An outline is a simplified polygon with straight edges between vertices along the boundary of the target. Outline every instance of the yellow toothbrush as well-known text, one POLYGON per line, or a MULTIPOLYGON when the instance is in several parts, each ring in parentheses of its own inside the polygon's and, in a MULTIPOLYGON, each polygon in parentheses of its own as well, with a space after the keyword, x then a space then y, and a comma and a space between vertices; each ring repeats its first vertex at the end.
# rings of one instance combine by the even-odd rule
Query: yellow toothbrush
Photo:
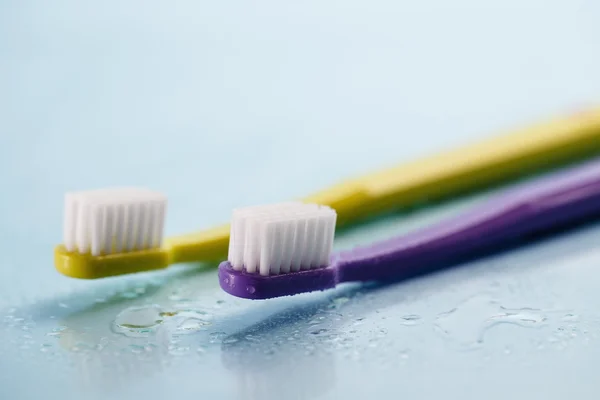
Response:
MULTIPOLYGON (((423 200, 439 199, 513 178, 544 168, 553 167, 600 152, 600 107, 562 118, 558 118, 507 134, 494 137, 453 150, 344 182, 308 197, 304 201, 331 206, 337 212, 338 226, 410 205, 423 200)), ((55 268, 63 274, 74 278, 91 279, 165 268, 176 263, 221 260, 227 255, 229 240, 229 224, 205 231, 161 240, 166 203, 166 198, 158 193, 136 188, 119 188, 68 194, 66 200, 64 243, 55 248, 55 268)))

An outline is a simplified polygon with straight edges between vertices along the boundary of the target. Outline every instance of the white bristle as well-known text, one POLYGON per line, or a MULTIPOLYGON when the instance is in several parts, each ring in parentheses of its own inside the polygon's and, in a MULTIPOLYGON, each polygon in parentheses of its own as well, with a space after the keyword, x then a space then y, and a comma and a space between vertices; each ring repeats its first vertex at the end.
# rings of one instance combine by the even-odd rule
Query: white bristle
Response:
POLYGON ((105 255, 123 252, 156 248, 161 247, 166 209, 167 197, 160 193, 141 188, 111 188, 106 189, 69 193, 65 196, 64 237, 65 248, 70 252, 89 253, 94 256, 105 255))
POLYGON ((229 253, 228 260, 234 269, 264 275, 276 275, 322 267, 328 264, 332 248, 335 230, 336 212, 330 207, 298 202, 289 202, 262 206, 256 206, 237 209, 233 211, 231 223, 229 253))

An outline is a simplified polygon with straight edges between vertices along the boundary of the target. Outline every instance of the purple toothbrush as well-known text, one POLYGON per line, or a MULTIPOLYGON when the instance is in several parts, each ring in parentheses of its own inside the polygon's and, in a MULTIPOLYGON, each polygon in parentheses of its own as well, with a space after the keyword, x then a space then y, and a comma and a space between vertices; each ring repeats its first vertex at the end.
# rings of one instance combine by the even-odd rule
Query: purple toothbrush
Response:
POLYGON ((467 212, 427 228, 364 247, 331 255, 336 213, 331 208, 312 204, 290 203, 245 208, 234 210, 231 227, 229 259, 219 265, 218 275, 222 289, 235 296, 250 299, 265 299, 333 288, 339 283, 355 281, 386 281, 409 275, 429 266, 447 264, 503 244, 517 241, 522 237, 536 234, 600 213, 600 158, 589 162, 522 183, 495 196, 483 204, 467 212))

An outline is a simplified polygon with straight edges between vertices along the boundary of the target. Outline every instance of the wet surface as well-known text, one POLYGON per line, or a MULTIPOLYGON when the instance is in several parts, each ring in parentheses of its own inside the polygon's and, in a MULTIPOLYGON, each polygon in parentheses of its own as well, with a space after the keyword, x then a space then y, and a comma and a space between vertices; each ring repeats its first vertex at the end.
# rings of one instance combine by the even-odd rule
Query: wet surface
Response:
MULTIPOLYGON (((0 209, 0 399, 8 399, 398 399, 596 399, 600 389, 595 370, 599 362, 600 225, 589 225, 569 234, 432 275, 394 284, 348 284, 331 291, 256 302, 231 298, 218 288, 216 272, 211 266, 179 265, 164 271, 82 282, 59 275, 52 267, 52 247, 60 242, 64 191, 120 185, 144 185, 168 194, 167 234, 185 233, 228 221, 232 207, 293 199, 359 173, 417 157, 595 101, 599 94, 598 1, 405 2, 390 1, 226 2, 105 1, 92 6, 66 0, 49 3, 13 2, 0 4, 0 209)), ((451 205, 387 218, 344 233, 335 239, 338 250, 369 243, 432 222, 480 200, 475 198, 451 205)))
MULTIPOLYGON (((483 384, 469 387, 475 395, 501 399, 516 390, 523 396, 567 390, 563 380, 546 380, 549 375, 570 379, 573 359, 582 367, 570 392, 584 397, 598 388, 590 367, 600 358, 600 314, 591 302, 600 284, 597 268, 600 258, 596 243, 600 238, 600 226, 592 225, 566 235, 426 277, 390 285, 372 284, 345 285, 335 290, 266 301, 249 301, 232 298, 218 289, 215 270, 202 271, 191 266, 142 277, 130 277, 116 289, 110 284, 87 291, 2 310, 2 354, 11 361, 10 369, 3 365, 4 389, 18 384, 18 377, 36 371, 44 371, 35 387, 21 388, 24 393, 36 393, 42 389, 57 393, 67 386, 66 398, 92 393, 99 397, 138 395, 153 397, 162 390, 187 396, 198 391, 210 397, 261 399, 268 398, 335 398, 375 392, 391 395, 399 389, 412 396, 434 395, 438 390, 425 382, 433 378, 441 386, 458 393, 471 380, 490 383, 500 380, 510 382, 489 393, 483 384)), ((392 225, 390 220, 362 228, 364 234, 392 225)), ((339 246, 349 245, 353 240, 341 237, 339 246)))

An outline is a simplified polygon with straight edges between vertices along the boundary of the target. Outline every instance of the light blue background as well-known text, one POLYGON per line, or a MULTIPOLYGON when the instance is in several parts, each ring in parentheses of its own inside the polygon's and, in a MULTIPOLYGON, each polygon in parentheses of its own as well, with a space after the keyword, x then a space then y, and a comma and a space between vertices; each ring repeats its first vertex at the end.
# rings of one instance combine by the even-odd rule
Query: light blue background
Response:
MULTIPOLYGON (((184 266, 158 273, 90 282, 67 279, 53 270, 51 248, 61 240, 63 192, 114 185, 145 185, 169 195, 167 234, 189 232, 228 220, 231 207, 280 200, 303 195, 350 176, 403 161, 596 102, 600 99, 600 3, 594 0, 410 1, 103 1, 4 1, 0 4, 0 319, 0 398, 167 398, 399 398, 597 398, 600 388, 595 371, 599 361, 600 226, 592 226, 566 236, 434 276, 382 288, 343 287, 332 292, 250 303, 229 298, 218 290, 214 271, 202 273, 184 266), (128 308, 156 304, 170 311, 186 303, 211 324, 192 334, 178 335, 178 318, 171 318, 145 338, 132 338, 110 331, 117 314, 128 308)), ((430 221, 463 205, 457 204, 361 227, 338 241, 338 248, 368 242, 430 221)))

